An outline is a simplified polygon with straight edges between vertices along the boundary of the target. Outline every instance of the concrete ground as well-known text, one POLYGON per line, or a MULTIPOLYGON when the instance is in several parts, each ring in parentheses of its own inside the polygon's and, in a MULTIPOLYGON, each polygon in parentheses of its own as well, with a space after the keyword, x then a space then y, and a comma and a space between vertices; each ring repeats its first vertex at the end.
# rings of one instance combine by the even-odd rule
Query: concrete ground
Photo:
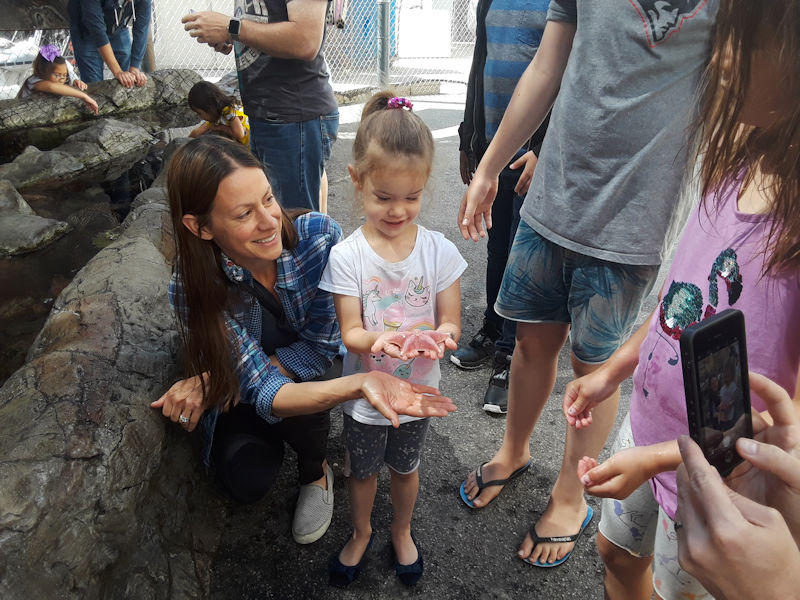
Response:
MULTIPOLYGON (((231 506, 226 525, 226 535, 213 566, 211 595, 213 599, 244 598, 297 599, 338 598, 367 599, 396 597, 449 599, 492 598, 602 599, 602 566, 594 542, 599 516, 599 501, 588 498, 596 513, 568 562, 554 569, 533 568, 514 557, 527 529, 544 509, 561 462, 565 424, 560 408, 564 388, 572 378, 568 351, 562 350, 555 389, 536 427, 531 444, 533 467, 485 509, 473 511, 464 505, 458 495, 459 485, 472 468, 490 459, 502 440, 506 418, 487 415, 481 407, 490 372, 489 367, 470 372, 460 371, 445 358, 442 362, 441 390, 456 401, 458 412, 432 423, 421 467, 421 483, 413 527, 425 559, 425 574, 415 588, 405 588, 395 576, 389 557, 389 527, 391 516, 387 472, 381 473, 373 515, 373 528, 377 535, 361 578, 344 591, 327 586, 327 558, 341 548, 350 533, 347 481, 342 474, 344 451, 341 441, 341 411, 334 410, 328 458, 334 469, 336 501, 331 529, 316 543, 300 547, 291 538, 291 520, 297 493, 294 459, 290 450, 279 481, 264 501, 252 506, 231 506)), ((436 141, 436 158, 420 223, 443 233, 454 242, 470 265, 461 280, 463 344, 480 328, 485 303, 484 282, 486 242, 463 241, 456 225, 457 208, 465 188, 459 179, 457 126, 463 116, 463 85, 452 94, 414 99, 416 111, 433 130, 436 141)), ((343 107, 340 135, 327 170, 330 181, 329 213, 341 224, 346 235, 361 223, 352 205, 353 191, 346 169, 361 107, 343 107)), ((629 387, 625 385, 618 423, 628 408, 629 387)), ((653 293, 645 304, 640 320, 656 305, 653 293)))

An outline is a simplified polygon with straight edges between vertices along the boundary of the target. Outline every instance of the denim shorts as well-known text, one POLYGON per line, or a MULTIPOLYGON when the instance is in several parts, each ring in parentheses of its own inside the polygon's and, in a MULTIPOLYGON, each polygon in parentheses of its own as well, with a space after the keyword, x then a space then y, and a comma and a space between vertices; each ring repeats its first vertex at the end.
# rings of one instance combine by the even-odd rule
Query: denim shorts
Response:
MULTIPOLYGON (((678 562, 677 537, 674 527, 674 522, 659 505, 648 480, 622 501, 607 497, 602 500, 602 509, 599 531, 607 540, 636 557, 653 557, 653 584, 659 598, 672 599, 693 598, 697 600, 711 600, 712 596, 705 590, 697 580, 681 568, 678 562)), ((612 454, 634 446, 629 413, 623 421, 613 447, 612 454)))
POLYGON ((619 264, 584 255, 564 248, 543 238, 526 223, 521 220, 513 243, 494 310, 504 318, 527 323, 565 323, 571 325, 570 334, 573 355, 582 362, 592 364, 605 362, 628 337, 636 321, 642 301, 653 287, 660 266, 619 264))
POLYGON ((321 177, 325 163, 330 158, 332 146, 337 137, 339 116, 337 112, 306 121, 298 122, 289 122, 278 119, 266 119, 250 118, 251 137, 250 144, 253 152, 266 168, 268 178, 276 196, 284 208, 305 208, 319 211, 319 197, 321 177))
POLYGON ((408 474, 413 472, 419 467, 421 452, 425 441, 430 419, 421 419, 403 423, 396 429, 390 425, 372 425, 359 422, 345 413, 343 433, 350 473, 357 479, 364 479, 378 473, 384 463, 399 474, 408 474))

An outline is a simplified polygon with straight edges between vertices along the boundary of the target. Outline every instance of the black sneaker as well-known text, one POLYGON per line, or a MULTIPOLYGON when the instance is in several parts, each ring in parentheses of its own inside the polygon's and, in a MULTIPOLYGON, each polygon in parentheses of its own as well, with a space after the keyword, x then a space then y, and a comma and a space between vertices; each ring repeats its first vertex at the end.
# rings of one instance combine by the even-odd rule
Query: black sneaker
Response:
POLYGON ((497 414, 507 414, 509 377, 512 356, 499 351, 495 353, 493 361, 493 370, 484 399, 483 410, 490 413, 497 414))
POLYGON ((495 350, 495 341, 499 336, 494 327, 485 322, 483 326, 467 345, 461 347, 450 355, 450 361, 462 370, 472 370, 477 369, 489 361, 493 355, 495 350))

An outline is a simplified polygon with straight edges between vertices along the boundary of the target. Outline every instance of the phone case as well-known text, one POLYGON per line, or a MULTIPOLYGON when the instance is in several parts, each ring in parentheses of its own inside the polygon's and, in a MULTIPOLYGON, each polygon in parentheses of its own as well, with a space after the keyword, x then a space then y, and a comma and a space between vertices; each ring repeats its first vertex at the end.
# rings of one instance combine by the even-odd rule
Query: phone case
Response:
POLYGON ((703 433, 704 428, 708 431, 710 424, 704 421, 704 409, 699 382, 699 360, 712 354, 737 342, 739 358, 736 367, 739 371, 739 382, 741 386, 741 407, 745 416, 745 429, 742 434, 752 438, 752 426, 750 414, 749 384, 745 335, 744 314, 734 309, 727 309, 687 328, 681 335, 680 345, 688 423, 691 437, 700 445, 710 463, 714 465, 724 477, 742 460, 735 449, 735 444, 715 453, 711 452, 707 446, 703 433))

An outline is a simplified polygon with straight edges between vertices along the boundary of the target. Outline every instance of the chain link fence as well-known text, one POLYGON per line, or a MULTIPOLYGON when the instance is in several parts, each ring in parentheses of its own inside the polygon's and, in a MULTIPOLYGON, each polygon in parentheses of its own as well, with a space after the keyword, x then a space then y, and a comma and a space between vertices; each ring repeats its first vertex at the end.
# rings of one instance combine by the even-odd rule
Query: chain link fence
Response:
POLYGON ((40 47, 47 44, 55 44, 67 59, 71 59, 72 53, 68 30, 37 30, 35 31, 0 31, 0 99, 15 97, 25 79, 32 74, 32 63, 37 54, 40 47))
MULTIPOLYGON (((466 83, 470 65, 474 40, 476 0, 388 0, 389 27, 383 40, 387 47, 389 60, 388 81, 395 86, 422 81, 466 83)), ((345 91, 361 88, 375 88, 380 85, 379 60, 381 37, 377 0, 334 0, 326 29, 325 53, 335 91, 345 91)), ((234 56, 217 53, 204 44, 199 44, 184 31, 180 18, 189 12, 208 10, 232 14, 232 0, 154 0, 151 27, 156 68, 185 68, 195 70, 207 79, 216 80, 235 70, 234 56)), ((69 35, 67 30, 27 32, 0 31, 0 98, 13 97, 26 77, 32 73, 32 62, 40 45, 56 42, 69 57, 69 35)))

